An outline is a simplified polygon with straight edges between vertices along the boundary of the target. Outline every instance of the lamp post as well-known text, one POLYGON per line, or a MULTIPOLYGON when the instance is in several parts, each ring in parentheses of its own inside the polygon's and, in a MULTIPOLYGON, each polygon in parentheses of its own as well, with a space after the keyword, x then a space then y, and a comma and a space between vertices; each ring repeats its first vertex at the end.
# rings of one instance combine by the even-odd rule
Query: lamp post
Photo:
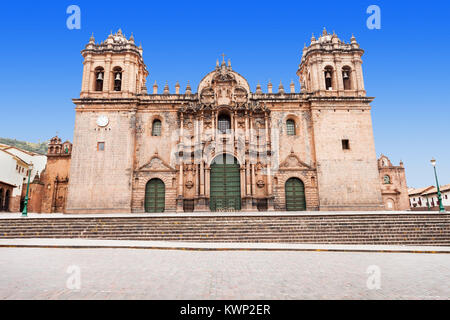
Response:
POLYGON ((435 176, 437 188, 437 192, 439 205, 439 209, 440 213, 444 213, 446 212, 442 202, 442 196, 440 190, 437 174, 436 167, 436 161, 434 158, 430 161, 434 169, 435 176))
POLYGON ((29 195, 29 188, 30 184, 31 172, 33 167, 32 163, 29 169, 28 175, 28 179, 26 195, 24 203, 24 208, 22 212, 22 217, 27 217, 28 210, 27 205, 28 207, 29 195))

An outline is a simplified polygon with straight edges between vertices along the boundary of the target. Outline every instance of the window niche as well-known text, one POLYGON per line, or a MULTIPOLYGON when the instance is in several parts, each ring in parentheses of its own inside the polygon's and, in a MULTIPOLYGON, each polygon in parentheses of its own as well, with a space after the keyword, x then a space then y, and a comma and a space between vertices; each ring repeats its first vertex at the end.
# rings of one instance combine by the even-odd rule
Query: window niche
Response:
POLYGON ((118 92, 122 90, 122 69, 119 67, 115 67, 113 70, 113 76, 114 86, 112 87, 115 89, 113 90, 118 92))
POLYGON ((333 90, 333 68, 329 66, 327 67, 326 67, 324 72, 325 80, 325 86, 326 90, 333 90))
POLYGON ((342 70, 343 86, 345 91, 346 90, 352 90, 351 79, 351 71, 350 67, 344 67, 342 70))
POLYGON ((101 67, 99 67, 95 69, 95 91, 103 91, 104 77, 104 69, 101 67))
POLYGON ((350 150, 350 141, 347 139, 343 139, 342 142, 342 149, 345 150, 350 150))
POLYGON ((105 142, 98 142, 97 145, 97 151, 101 151, 101 152, 105 151, 105 142))
POLYGON ((296 134, 296 125, 294 120, 293 119, 289 119, 286 121, 286 125, 287 135, 290 136, 295 136, 296 134))
POLYGON ((155 119, 152 124, 152 136, 157 137, 161 136, 162 130, 162 123, 159 119, 155 119))
POLYGON ((218 119, 218 129, 221 134, 228 134, 231 129, 231 118, 229 114, 225 113, 220 113, 218 119))

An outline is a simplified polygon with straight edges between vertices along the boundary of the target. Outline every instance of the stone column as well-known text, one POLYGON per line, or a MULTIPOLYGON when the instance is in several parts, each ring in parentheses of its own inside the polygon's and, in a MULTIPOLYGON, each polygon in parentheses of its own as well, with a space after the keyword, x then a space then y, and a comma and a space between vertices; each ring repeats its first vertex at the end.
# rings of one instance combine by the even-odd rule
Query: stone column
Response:
POLYGON ((180 163, 179 172, 179 181, 178 196, 183 197, 183 193, 184 177, 184 164, 182 163, 180 163))
MULTIPOLYGON (((91 73, 92 64, 90 56, 88 56, 85 61, 84 63, 83 80, 83 90, 82 88, 83 93, 87 93, 91 91, 90 83, 91 73)), ((94 78, 95 76, 95 69, 94 71, 94 78)))
POLYGON ((122 93, 126 93, 127 94, 131 93, 130 85, 129 81, 130 79, 131 71, 129 58, 128 54, 125 58, 124 66, 124 70, 122 70, 122 93))
POLYGON ((208 169, 205 169, 205 184, 206 188, 205 193, 206 198, 209 198, 210 196, 210 173, 211 169, 210 168, 206 168, 208 169))
POLYGON ((218 112, 214 111, 212 113, 212 130, 213 128, 212 139, 214 141, 216 141, 216 126, 217 120, 216 115, 217 117, 217 113, 218 112))
POLYGON ((248 143, 249 141, 249 126, 248 115, 248 111, 245 111, 245 142, 248 143))
POLYGON ((251 164, 251 179, 252 189, 252 193, 251 191, 252 196, 255 196, 256 192, 256 183, 255 179, 256 181, 255 174, 255 164, 251 164))
POLYGON ((247 195, 250 196, 251 194, 251 166, 248 159, 247 158, 246 167, 246 187, 247 195))
POLYGON ((241 199, 245 198, 246 194, 245 181, 245 168, 243 165, 240 170, 240 174, 241 192, 241 199))
POLYGON ((104 77, 103 90, 104 92, 108 92, 112 90, 110 82, 111 72, 111 55, 109 54, 105 60, 105 72, 104 77))
POLYGON ((269 141, 269 121, 267 111, 265 114, 265 148, 264 146, 265 157, 267 157, 267 152, 269 141))
POLYGON ((323 71, 321 68, 321 63, 320 63, 317 61, 314 65, 313 67, 316 73, 316 85, 317 90, 326 90, 325 85, 323 73, 323 71))
POLYGON ((205 185, 204 166, 204 162, 202 159, 200 166, 200 195, 203 196, 205 195, 205 185))
POLYGON ((200 165, 195 163, 195 161, 194 160, 195 172, 194 174, 196 183, 195 182, 196 190, 196 197, 198 198, 200 195, 200 165))
POLYGON ((180 113, 180 137, 179 141, 182 147, 184 147, 184 114, 182 113, 180 113))

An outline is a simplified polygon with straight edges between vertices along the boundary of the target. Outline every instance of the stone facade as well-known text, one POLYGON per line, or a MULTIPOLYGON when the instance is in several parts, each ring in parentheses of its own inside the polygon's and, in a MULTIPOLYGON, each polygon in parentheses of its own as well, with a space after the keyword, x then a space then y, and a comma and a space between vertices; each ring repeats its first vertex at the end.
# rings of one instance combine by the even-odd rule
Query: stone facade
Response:
MULTIPOLYGON (((96 44, 93 36, 82 53, 85 61, 80 98, 74 99, 76 114, 73 151, 71 161, 67 208, 66 213, 145 212, 147 207, 159 201, 158 194, 164 194, 164 212, 181 212, 192 209, 198 212, 210 211, 211 198, 223 197, 234 208, 246 211, 265 210, 287 210, 290 202, 307 210, 383 210, 383 205, 371 118, 371 98, 366 96, 361 65, 363 52, 353 36, 349 44, 324 31, 320 39, 313 38, 309 47, 305 47, 297 74, 302 88, 301 92, 295 92, 295 84, 291 84, 287 93, 281 82, 275 94, 271 82, 264 93, 259 83, 254 93, 244 77, 232 69, 230 61, 217 61, 216 67, 201 80, 195 94, 188 83, 183 94, 178 83, 173 94, 166 83, 161 94, 155 82, 151 95, 147 92, 146 79, 148 72, 143 60, 143 49, 135 45, 133 35, 128 40, 120 30, 102 43, 96 44), (223 194, 212 189, 222 182, 214 169, 219 168, 222 155, 227 155, 224 167, 237 163, 239 181, 227 181, 228 170, 223 177, 223 194), (162 181, 164 188, 158 191, 151 191, 150 184, 155 179, 162 181), (241 189, 235 200, 228 197, 229 188, 241 189), (287 189, 288 182, 293 182, 293 189, 287 189)), ((230 205, 223 205, 224 210, 230 209, 230 205)))
POLYGON ((9 212, 11 211, 12 203, 11 203, 13 191, 15 187, 14 185, 0 181, 0 212, 9 212))
POLYGON ((405 170, 403 162, 400 162, 399 166, 394 166, 387 156, 382 155, 378 160, 379 175, 381 183, 383 202, 387 211, 403 211, 410 210, 410 206, 406 178, 405 170))
POLYGON ((61 139, 56 136, 50 140, 47 156, 47 164, 45 170, 41 176, 40 182, 42 183, 43 187, 41 210, 36 212, 49 213, 64 213, 66 208, 70 166, 72 149, 72 144, 68 141, 62 143, 61 139))

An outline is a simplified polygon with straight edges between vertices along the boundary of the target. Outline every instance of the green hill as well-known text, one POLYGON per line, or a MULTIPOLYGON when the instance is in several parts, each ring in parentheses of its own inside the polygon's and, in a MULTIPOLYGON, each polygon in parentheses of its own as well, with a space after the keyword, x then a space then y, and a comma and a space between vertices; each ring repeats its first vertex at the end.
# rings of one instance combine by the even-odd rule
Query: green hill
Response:
POLYGON ((28 151, 33 152, 44 155, 47 153, 47 142, 37 143, 32 143, 24 141, 20 141, 15 139, 4 138, 0 138, 0 143, 12 146, 28 151))

